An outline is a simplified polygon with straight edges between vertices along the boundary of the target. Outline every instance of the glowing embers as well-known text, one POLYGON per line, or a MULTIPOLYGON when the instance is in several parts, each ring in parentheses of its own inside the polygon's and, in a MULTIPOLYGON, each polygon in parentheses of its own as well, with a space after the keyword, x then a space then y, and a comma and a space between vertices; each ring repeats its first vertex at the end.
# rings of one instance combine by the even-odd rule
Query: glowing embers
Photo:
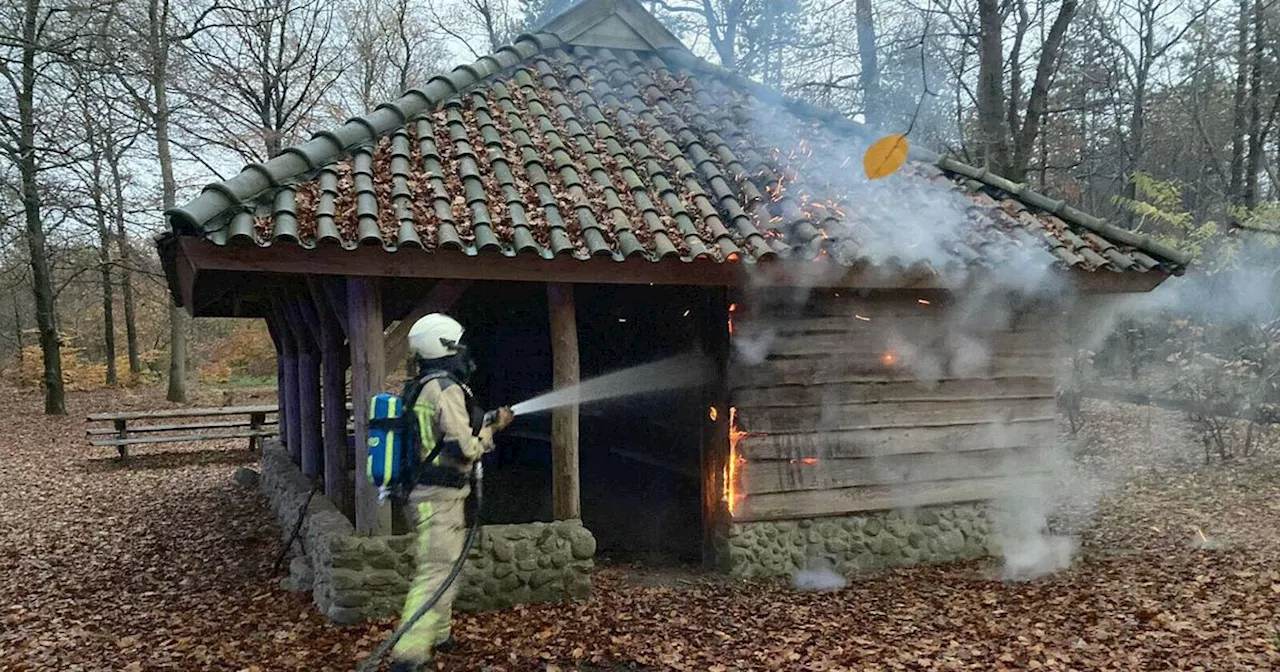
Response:
POLYGON ((895 367, 900 361, 900 356, 897 351, 890 349, 883 352, 880 357, 881 364, 886 367, 895 367))
POLYGON ((728 333, 730 336, 734 335, 735 328, 734 327, 734 316, 738 309, 738 303, 731 303, 728 308, 728 320, 727 318, 728 333))

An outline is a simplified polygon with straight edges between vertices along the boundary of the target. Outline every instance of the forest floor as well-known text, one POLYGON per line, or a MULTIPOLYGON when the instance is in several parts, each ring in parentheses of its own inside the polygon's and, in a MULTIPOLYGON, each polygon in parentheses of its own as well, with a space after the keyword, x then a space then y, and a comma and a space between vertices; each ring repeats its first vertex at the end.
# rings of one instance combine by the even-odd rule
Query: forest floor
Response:
MULTIPOLYGON (((857 579, 837 593, 793 592, 785 582, 741 582, 692 573, 663 578, 641 568, 600 568, 592 599, 572 604, 531 606, 457 619, 458 651, 440 659, 441 668, 461 670, 1164 670, 1257 670, 1280 667, 1280 446, 1269 438, 1255 457, 1207 466, 1178 414, 1127 405, 1088 403, 1083 434, 1076 441, 1084 471, 1094 476, 1069 521, 1083 543, 1082 554, 1069 570, 1030 582, 1006 583, 992 561, 881 572, 857 579)), ((158 390, 73 394, 68 418, 44 418, 37 393, 0 390, 0 631, 0 670, 349 670, 390 632, 390 623, 343 628, 329 624, 304 597, 284 591, 270 568, 281 543, 260 495, 232 483, 234 469, 253 462, 242 444, 140 447, 127 465, 116 463, 113 450, 89 448, 83 433, 86 412, 162 406, 158 390)))

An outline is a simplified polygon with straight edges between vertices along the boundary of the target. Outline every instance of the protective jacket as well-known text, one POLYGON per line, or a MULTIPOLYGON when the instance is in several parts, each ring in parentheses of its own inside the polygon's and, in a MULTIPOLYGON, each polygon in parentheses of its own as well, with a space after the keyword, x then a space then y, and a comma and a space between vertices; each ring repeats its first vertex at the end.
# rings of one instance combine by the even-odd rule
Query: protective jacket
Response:
MULTIPOLYGON (((467 528, 465 501, 470 492, 469 479, 474 462, 494 447, 492 427, 480 427, 482 414, 473 407, 469 388, 451 377, 434 377, 426 382, 413 408, 419 429, 421 450, 417 484, 408 497, 417 530, 416 572, 401 617, 407 621, 438 590, 463 550, 467 528)), ((392 654, 399 660, 422 664, 432 659, 434 646, 450 638, 452 605, 457 593, 456 582, 443 593, 440 599, 398 642, 392 654)))

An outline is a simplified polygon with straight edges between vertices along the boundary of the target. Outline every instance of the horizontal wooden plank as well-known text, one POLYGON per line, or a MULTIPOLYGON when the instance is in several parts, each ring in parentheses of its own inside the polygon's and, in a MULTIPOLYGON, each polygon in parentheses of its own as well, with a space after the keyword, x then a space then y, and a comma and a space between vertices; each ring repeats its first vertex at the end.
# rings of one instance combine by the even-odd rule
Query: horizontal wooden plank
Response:
POLYGON ((946 361, 962 352, 981 353, 992 359, 1014 355, 1054 356, 1060 348, 1060 339, 1051 332, 1002 332, 971 337, 945 337, 939 334, 906 334, 900 331, 881 331, 851 330, 847 332, 832 332, 780 335, 761 342, 771 356, 840 355, 845 353, 868 354, 876 358, 889 351, 901 354, 905 365, 908 352, 916 351, 931 358, 946 361))
MULTIPOLYGON (((153 425, 143 426, 137 425, 127 426, 127 432, 131 434, 136 433, 150 433, 172 431, 237 428, 247 428, 252 427, 252 423, 247 420, 212 422, 176 425, 153 425)), ((92 428, 87 430, 86 434, 91 436, 114 435, 119 433, 113 428, 92 428)), ((263 419, 260 426, 264 427, 277 424, 275 418, 263 419)))
POLYGON ((999 425, 986 423, 923 427, 887 428, 800 434, 758 434, 743 438, 737 446, 740 455, 750 460, 762 459, 839 458, 875 457, 917 453, 939 453, 1011 448, 1040 445, 1053 440, 1057 431, 1054 420, 1050 418, 999 425))
POLYGON ((895 486, 869 486, 835 489, 763 494, 744 497, 735 508, 734 519, 741 521, 790 519, 842 515, 858 512, 996 499, 1015 493, 1041 488, 1049 482, 1048 477, 1039 475, 1022 475, 1015 477, 1002 477, 934 482, 913 483, 895 486))
POLYGON ((143 444, 192 442, 197 441, 273 436, 277 435, 275 430, 247 430, 243 431, 210 434, 197 434, 166 436, 155 436, 120 439, 99 439, 91 440, 90 445, 98 447, 134 445, 143 444))
MULTIPOLYGON (((739 359, 729 369, 728 377, 731 389, 773 386, 788 383, 820 384, 848 382, 900 381, 917 380, 924 373, 936 370, 938 379, 954 378, 938 364, 913 368, 900 357, 889 365, 879 356, 848 354, 801 358, 768 359, 757 364, 748 364, 739 359)), ((1056 358, 1036 356, 996 356, 984 370, 967 377, 976 378, 1035 377, 1053 376, 1058 363, 1056 358)))
POLYGON ((743 408, 738 411, 739 424, 744 431, 771 433, 806 433, 890 427, 932 426, 969 423, 999 423, 1022 420, 1055 418, 1056 406, 1054 399, 1033 398, 1029 399, 1006 399, 987 401, 925 401, 883 402, 871 404, 848 404, 787 408, 743 408))
POLYGON ((820 405, 831 403, 868 403, 894 401, 951 400, 969 400, 1011 398, 1055 397, 1056 380, 1051 377, 1011 377, 995 379, 953 379, 941 381, 931 387, 916 381, 878 381, 855 383, 806 384, 802 383, 753 388, 741 388, 731 394, 731 403, 739 408, 786 407, 820 405))
MULTIPOLYGON (((782 336, 801 334, 840 333, 871 334, 889 332, 896 332, 905 336, 921 335, 955 328, 946 321, 944 312, 939 309, 920 311, 892 313, 859 312, 856 308, 847 314, 835 315, 809 314, 797 317, 785 317, 766 314, 738 318, 734 325, 744 333, 752 331, 756 333, 769 332, 782 336)), ((998 333, 1035 334, 1061 331, 1055 321, 1045 320, 1020 319, 1014 322, 970 327, 974 334, 998 333)))
POLYGON ((854 459, 833 459, 801 458, 784 460, 748 461, 740 467, 741 478, 740 491, 749 495, 753 494, 877 485, 895 485, 918 482, 992 477, 1049 471, 1056 458, 1056 451, 1040 446, 952 453, 930 453, 854 459))
POLYGON ((209 408, 190 408, 168 409, 153 411, 137 411, 110 413, 91 414, 87 416, 87 421, 104 421, 194 417, 209 417, 227 415, 263 413, 275 413, 278 405, 256 405, 254 406, 240 406, 209 408))

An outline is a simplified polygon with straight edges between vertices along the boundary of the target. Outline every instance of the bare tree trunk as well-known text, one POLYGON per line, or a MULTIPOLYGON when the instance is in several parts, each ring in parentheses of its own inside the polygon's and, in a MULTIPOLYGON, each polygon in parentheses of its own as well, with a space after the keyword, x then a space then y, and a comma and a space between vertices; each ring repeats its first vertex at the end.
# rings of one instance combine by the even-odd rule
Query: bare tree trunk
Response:
POLYGON ((1264 6, 1262 0, 1254 0, 1253 18, 1254 24, 1248 103, 1249 125, 1248 150, 1244 172, 1243 204, 1248 208, 1256 207, 1258 199, 1258 174, 1261 169, 1263 142, 1263 133, 1261 116, 1263 54, 1264 50, 1263 34, 1264 22, 1264 6))
POLYGON ((40 192, 38 187, 35 137, 36 129, 34 102, 36 82, 35 56, 37 51, 39 0, 25 0, 25 13, 23 17, 23 37, 21 83, 17 102, 19 115, 18 161, 24 210, 27 242, 33 276, 32 281, 40 343, 43 356, 43 375, 45 391, 45 413, 51 415, 66 415, 66 409, 56 312, 56 301, 45 247, 46 233, 43 227, 40 192))
MULTIPOLYGON (((153 59, 150 79, 154 94, 154 117, 158 156, 161 170, 163 207, 167 210, 176 205, 176 183, 173 171, 169 132, 169 108, 167 98, 167 62, 171 45, 167 37, 168 0, 150 0, 148 5, 149 39, 153 59)), ((167 400, 184 404, 187 400, 186 378, 187 361, 187 327, 188 317, 182 307, 170 307, 170 361, 167 400)))
MULTIPOLYGON (((104 353, 106 360, 106 385, 113 386, 118 383, 116 364, 113 305, 113 285, 111 276, 110 233, 102 184, 102 159, 97 152, 98 147, 93 147, 96 142, 91 141, 91 146, 95 151, 92 161, 92 198, 94 205, 96 226, 99 239, 99 259, 103 308, 103 323, 104 353)), ((97 131, 91 127, 88 132, 92 135, 96 135, 97 131)), ((111 143, 111 138, 107 138, 107 144, 111 143)), ((92 127, 93 121, 87 120, 92 127)))
POLYGON ((1236 74, 1233 107, 1233 128, 1229 186, 1228 187, 1228 201, 1237 204, 1242 202, 1244 192, 1243 181, 1245 146, 1245 138, 1247 131, 1247 105, 1246 96, 1249 65, 1250 5, 1249 0, 1240 0, 1237 27, 1236 64, 1236 74))
POLYGON ((1009 83, 1006 99, 1006 118, 1009 137, 1013 139, 1016 143, 1020 129, 1019 112, 1022 101, 1022 48, 1026 34, 1030 26, 1030 16, 1026 6, 1026 0, 1017 0, 1018 20, 1015 30, 1013 46, 1010 50, 1008 59, 1009 83))
POLYGON ((120 281, 124 311, 127 350, 130 374, 136 377, 141 371, 136 320, 136 312, 132 281, 131 253, 129 247, 125 220, 123 180, 114 147, 108 146, 106 150, 106 160, 111 169, 113 189, 113 215, 117 256, 120 261, 120 281))
POLYGON ((1077 10, 1078 0, 1063 0, 1058 14, 1043 45, 1024 120, 1020 131, 1016 137, 1013 163, 1008 178, 1020 182, 1025 179, 1031 155, 1039 135, 1042 122, 1047 110, 1048 96, 1067 30, 1077 10))
POLYGON ((1002 27, 1003 19, 1000 0, 979 0, 979 78, 978 91, 979 123, 981 136, 980 153, 986 166, 995 172, 1003 172, 1008 164, 1008 152, 1004 122, 1003 57, 1002 27))
POLYGON ((856 0, 856 17, 858 46, 861 70, 860 79, 864 103, 864 114, 867 124, 872 127, 877 127, 883 122, 883 118, 877 50, 877 41, 872 10, 871 0, 856 0))
POLYGON ((24 341, 20 307, 18 303, 16 292, 12 302, 13 308, 15 331, 15 341, 17 345, 18 361, 20 366, 23 361, 25 345, 24 341))

